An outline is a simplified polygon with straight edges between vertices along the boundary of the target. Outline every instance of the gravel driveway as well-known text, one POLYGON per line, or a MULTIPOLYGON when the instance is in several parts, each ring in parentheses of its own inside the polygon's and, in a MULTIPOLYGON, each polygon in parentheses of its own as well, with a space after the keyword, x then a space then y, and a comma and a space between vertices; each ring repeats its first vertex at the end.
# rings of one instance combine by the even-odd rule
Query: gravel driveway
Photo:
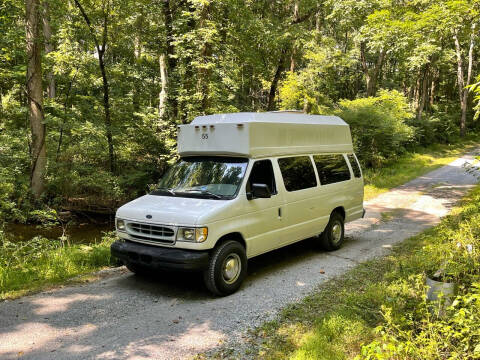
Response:
POLYGON ((302 242, 253 259, 249 261, 249 275, 239 292, 224 298, 212 298, 204 288, 200 275, 184 274, 161 274, 151 279, 141 279, 129 273, 123 268, 114 271, 114 275, 86 285, 68 287, 0 303, 0 359, 119 359, 177 359, 190 357, 199 352, 210 350, 225 342, 236 344, 247 329, 273 317, 280 308, 304 296, 325 280, 340 275, 358 263, 386 253, 392 245, 436 224, 477 180, 463 171, 462 164, 472 159, 469 154, 447 165, 380 196, 366 203, 366 218, 347 225, 347 241, 342 249, 331 254, 316 250, 311 241, 302 242))

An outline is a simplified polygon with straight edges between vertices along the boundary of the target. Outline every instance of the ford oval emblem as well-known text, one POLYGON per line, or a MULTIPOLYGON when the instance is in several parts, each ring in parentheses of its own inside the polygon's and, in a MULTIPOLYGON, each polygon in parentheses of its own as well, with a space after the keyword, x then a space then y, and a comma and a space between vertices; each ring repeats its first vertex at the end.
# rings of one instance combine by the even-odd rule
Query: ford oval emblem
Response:
POLYGON ((147 220, 148 219, 152 219, 152 215, 146 215, 147 220))

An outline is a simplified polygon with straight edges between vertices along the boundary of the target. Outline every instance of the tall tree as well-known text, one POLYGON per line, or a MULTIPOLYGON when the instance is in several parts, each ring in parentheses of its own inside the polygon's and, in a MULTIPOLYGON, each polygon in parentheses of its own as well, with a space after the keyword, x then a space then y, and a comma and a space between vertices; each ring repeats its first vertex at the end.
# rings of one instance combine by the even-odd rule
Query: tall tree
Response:
POLYGON ((373 63, 372 69, 367 65, 366 54, 366 45, 363 41, 360 45, 360 50, 362 69, 364 73, 366 81, 366 92, 367 96, 375 96, 377 87, 378 78, 385 59, 386 52, 384 48, 381 48, 378 53, 376 59, 373 63))
POLYGON ((113 139, 112 130, 112 124, 110 106, 110 92, 105 63, 105 54, 108 37, 108 23, 110 12, 110 0, 101 0, 101 16, 102 20, 100 41, 98 38, 97 33, 90 19, 85 10, 79 1, 80 0, 74 0, 75 3, 86 23, 88 27, 90 34, 94 41, 98 57, 98 62, 102 77, 103 91, 103 102, 106 133, 108 146, 109 162, 110 172, 115 173, 115 160, 113 139))
POLYGON ((161 92, 159 95, 159 101, 162 106, 159 106, 159 113, 160 120, 165 120, 162 118, 166 115, 167 102, 169 103, 173 117, 175 118, 178 114, 178 103, 176 89, 174 82, 168 79, 175 74, 177 66, 177 59, 175 55, 173 24, 172 4, 170 0, 162 0, 163 2, 162 10, 163 14, 163 19, 165 30, 165 45, 161 47, 166 49, 166 54, 161 54, 159 59, 161 82, 161 92), (162 56, 167 58, 167 64, 164 57, 162 60, 162 56), (170 81, 170 89, 168 84, 170 81))
MULTIPOLYGON (((43 14, 42 18, 43 22, 43 31, 45 47, 45 54, 47 55, 53 51, 54 47, 52 41, 52 30, 50 22, 50 18, 49 9, 50 7, 49 0, 44 0, 42 4, 43 10, 43 14)), ((56 95, 56 89, 55 78, 53 73, 50 69, 47 74, 47 94, 49 98, 53 99, 56 95)))
POLYGON ((458 34, 458 29, 455 29, 453 35, 455 44, 455 48, 457 60, 457 78, 461 111, 460 124, 460 135, 465 137, 466 127, 466 120, 467 104, 469 92, 468 86, 471 85, 473 60, 473 56, 475 33, 476 24, 474 22, 471 26, 471 30, 469 44, 466 73, 466 80, 465 77, 464 62, 462 58, 462 51, 458 34))
POLYGON ((44 178, 47 161, 46 146, 45 142, 46 136, 46 127, 44 122, 42 80, 41 45, 40 27, 42 16, 41 16, 39 0, 26 0, 26 26, 27 64, 27 76, 26 83, 28 110, 31 132, 31 173, 30 177, 31 183, 31 191, 38 200, 44 191, 44 178))
POLYGON ((161 90, 159 94, 159 104, 158 108, 159 124, 160 129, 164 120, 165 120, 166 108, 168 89, 167 91, 168 85, 168 79, 166 63, 165 58, 165 54, 161 53, 159 57, 159 67, 161 83, 161 90))

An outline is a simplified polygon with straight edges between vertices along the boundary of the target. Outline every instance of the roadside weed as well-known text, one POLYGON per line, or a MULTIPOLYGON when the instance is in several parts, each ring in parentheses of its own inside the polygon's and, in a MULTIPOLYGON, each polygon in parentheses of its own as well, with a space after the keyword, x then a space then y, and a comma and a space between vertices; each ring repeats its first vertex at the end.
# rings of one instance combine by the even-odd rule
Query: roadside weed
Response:
POLYGON ((88 245, 80 244, 74 244, 70 245, 60 240, 51 240, 38 236, 27 242, 21 242, 15 243, 7 240, 0 231, 0 299, 10 298, 43 288, 47 285, 57 284, 79 275, 88 273, 112 265, 112 260, 110 254, 110 244, 114 241, 115 237, 113 233, 105 233, 101 242, 88 245))

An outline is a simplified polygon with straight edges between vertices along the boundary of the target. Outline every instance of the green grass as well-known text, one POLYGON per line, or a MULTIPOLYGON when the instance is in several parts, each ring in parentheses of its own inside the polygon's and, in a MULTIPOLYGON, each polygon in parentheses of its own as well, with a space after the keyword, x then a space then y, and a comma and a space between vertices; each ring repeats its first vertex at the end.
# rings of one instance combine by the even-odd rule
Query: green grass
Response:
MULTIPOLYGON (((480 206, 480 185, 470 193, 439 225, 405 241, 394 248, 390 255, 361 264, 339 278, 330 281, 299 303, 293 304, 284 309, 277 320, 266 323, 252 332, 252 343, 249 350, 250 356, 261 359, 351 359, 357 357, 363 359, 442 359, 457 351, 457 358, 480 358, 480 317, 478 313, 480 302, 471 301, 461 309, 452 310, 452 318, 442 319, 431 315, 424 298, 424 274, 439 268, 449 259, 448 268, 452 275, 460 284, 460 293, 469 295, 473 283, 480 282, 480 206), (474 251, 470 253, 466 251, 466 244, 473 244, 474 251), (374 330, 380 325, 383 332, 383 338, 374 330), (451 341, 443 339, 449 332, 453 334, 451 341), (362 345, 370 344, 363 349, 364 354, 360 356, 362 345), (467 311, 472 305, 477 311, 467 311), (475 346, 478 352, 473 355, 475 346)), ((480 299, 480 292, 472 297, 480 299)))
POLYGON ((375 169, 364 169, 365 189, 365 200, 372 199, 380 194, 409 181, 428 172, 445 165, 453 161, 459 156, 479 144, 475 141, 470 139, 462 142, 451 145, 444 145, 438 144, 430 146, 427 148, 421 148, 414 152, 409 152, 403 155, 389 163, 384 164, 381 168, 375 169))
POLYGON ((114 240, 114 233, 107 233, 99 243, 87 245, 76 244, 72 245, 63 244, 58 240, 51 240, 41 237, 37 237, 27 242, 15 243, 7 241, 0 229, 0 300, 15 298, 30 293, 46 289, 53 286, 67 282, 74 278, 82 276, 112 265, 114 260, 110 257, 110 245, 114 240))

